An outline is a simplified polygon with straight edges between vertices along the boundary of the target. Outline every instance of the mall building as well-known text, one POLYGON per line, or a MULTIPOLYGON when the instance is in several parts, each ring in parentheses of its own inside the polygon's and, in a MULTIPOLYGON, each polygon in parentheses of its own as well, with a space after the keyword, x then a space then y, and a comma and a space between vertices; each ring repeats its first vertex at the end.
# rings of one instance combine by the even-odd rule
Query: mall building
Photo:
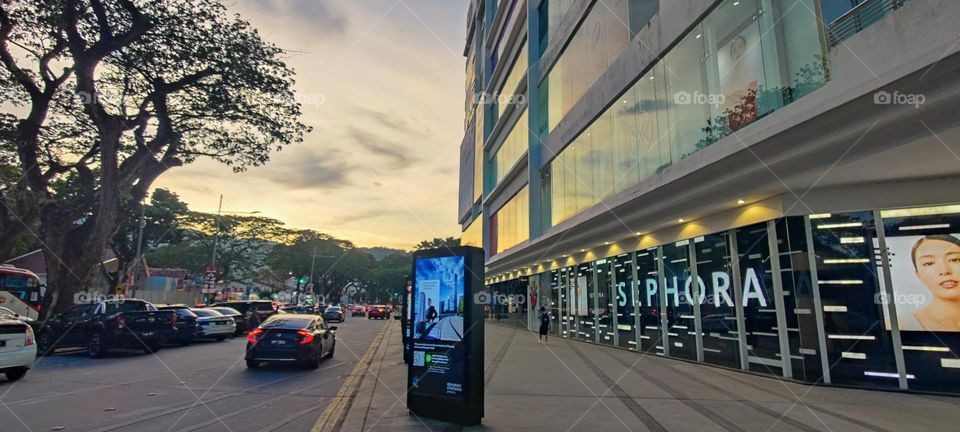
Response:
POLYGON ((472 0, 466 27, 465 132, 461 147, 459 218, 464 243, 484 246, 491 319, 537 329, 536 310, 546 307, 552 322, 550 332, 559 337, 810 383, 910 391, 960 393, 960 20, 960 1, 940 0, 472 0))

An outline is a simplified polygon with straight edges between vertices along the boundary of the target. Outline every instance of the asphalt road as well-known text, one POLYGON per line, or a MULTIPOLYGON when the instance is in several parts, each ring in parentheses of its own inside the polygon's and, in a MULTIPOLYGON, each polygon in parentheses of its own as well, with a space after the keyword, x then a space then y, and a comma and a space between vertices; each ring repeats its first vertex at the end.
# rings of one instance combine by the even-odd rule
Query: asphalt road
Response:
POLYGON ((248 371, 243 360, 246 338, 229 339, 223 342, 199 342, 187 347, 166 347, 155 355, 133 354, 115 354, 103 359, 88 359, 84 353, 62 354, 41 358, 26 377, 13 384, 0 377, 0 430, 5 432, 76 431, 265 431, 309 431, 323 410, 333 399, 346 377, 386 322, 350 316, 345 323, 338 323, 336 354, 314 371, 291 366, 267 366, 248 371))

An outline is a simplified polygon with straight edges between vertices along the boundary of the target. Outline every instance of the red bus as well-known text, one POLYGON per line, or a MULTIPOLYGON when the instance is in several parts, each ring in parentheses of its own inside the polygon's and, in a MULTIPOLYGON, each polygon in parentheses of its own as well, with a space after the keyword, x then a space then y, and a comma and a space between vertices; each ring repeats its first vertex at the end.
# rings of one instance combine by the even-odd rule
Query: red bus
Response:
POLYGON ((10 265, 0 264, 0 308, 4 308, 21 315, 36 319, 38 318, 42 298, 39 277, 31 271, 14 267, 10 265))

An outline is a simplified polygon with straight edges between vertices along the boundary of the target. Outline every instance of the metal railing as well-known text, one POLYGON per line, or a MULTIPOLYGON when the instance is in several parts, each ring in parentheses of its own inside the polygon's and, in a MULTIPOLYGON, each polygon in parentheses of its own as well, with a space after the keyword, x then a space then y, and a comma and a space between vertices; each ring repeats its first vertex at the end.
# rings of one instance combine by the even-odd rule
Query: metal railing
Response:
POLYGON ((909 0, 865 0, 832 22, 827 27, 827 35, 829 47, 833 48, 855 34, 886 17, 888 15, 911 1, 909 0))

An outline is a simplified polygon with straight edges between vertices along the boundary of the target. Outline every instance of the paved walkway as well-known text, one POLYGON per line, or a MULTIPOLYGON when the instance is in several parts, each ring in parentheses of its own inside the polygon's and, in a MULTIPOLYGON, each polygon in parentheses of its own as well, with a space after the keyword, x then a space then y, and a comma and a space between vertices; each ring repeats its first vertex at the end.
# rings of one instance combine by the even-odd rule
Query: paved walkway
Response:
MULTIPOLYGON (((537 345, 535 334, 488 323, 486 330, 486 404, 483 425, 466 430, 521 431, 619 431, 960 431, 960 398, 954 398, 802 385, 716 368, 551 337, 549 345, 537 345)), ((399 322, 393 322, 365 377, 342 426, 343 431, 387 430, 392 431, 434 431, 461 430, 458 426, 410 415, 405 402, 406 367, 402 361, 399 322)))

